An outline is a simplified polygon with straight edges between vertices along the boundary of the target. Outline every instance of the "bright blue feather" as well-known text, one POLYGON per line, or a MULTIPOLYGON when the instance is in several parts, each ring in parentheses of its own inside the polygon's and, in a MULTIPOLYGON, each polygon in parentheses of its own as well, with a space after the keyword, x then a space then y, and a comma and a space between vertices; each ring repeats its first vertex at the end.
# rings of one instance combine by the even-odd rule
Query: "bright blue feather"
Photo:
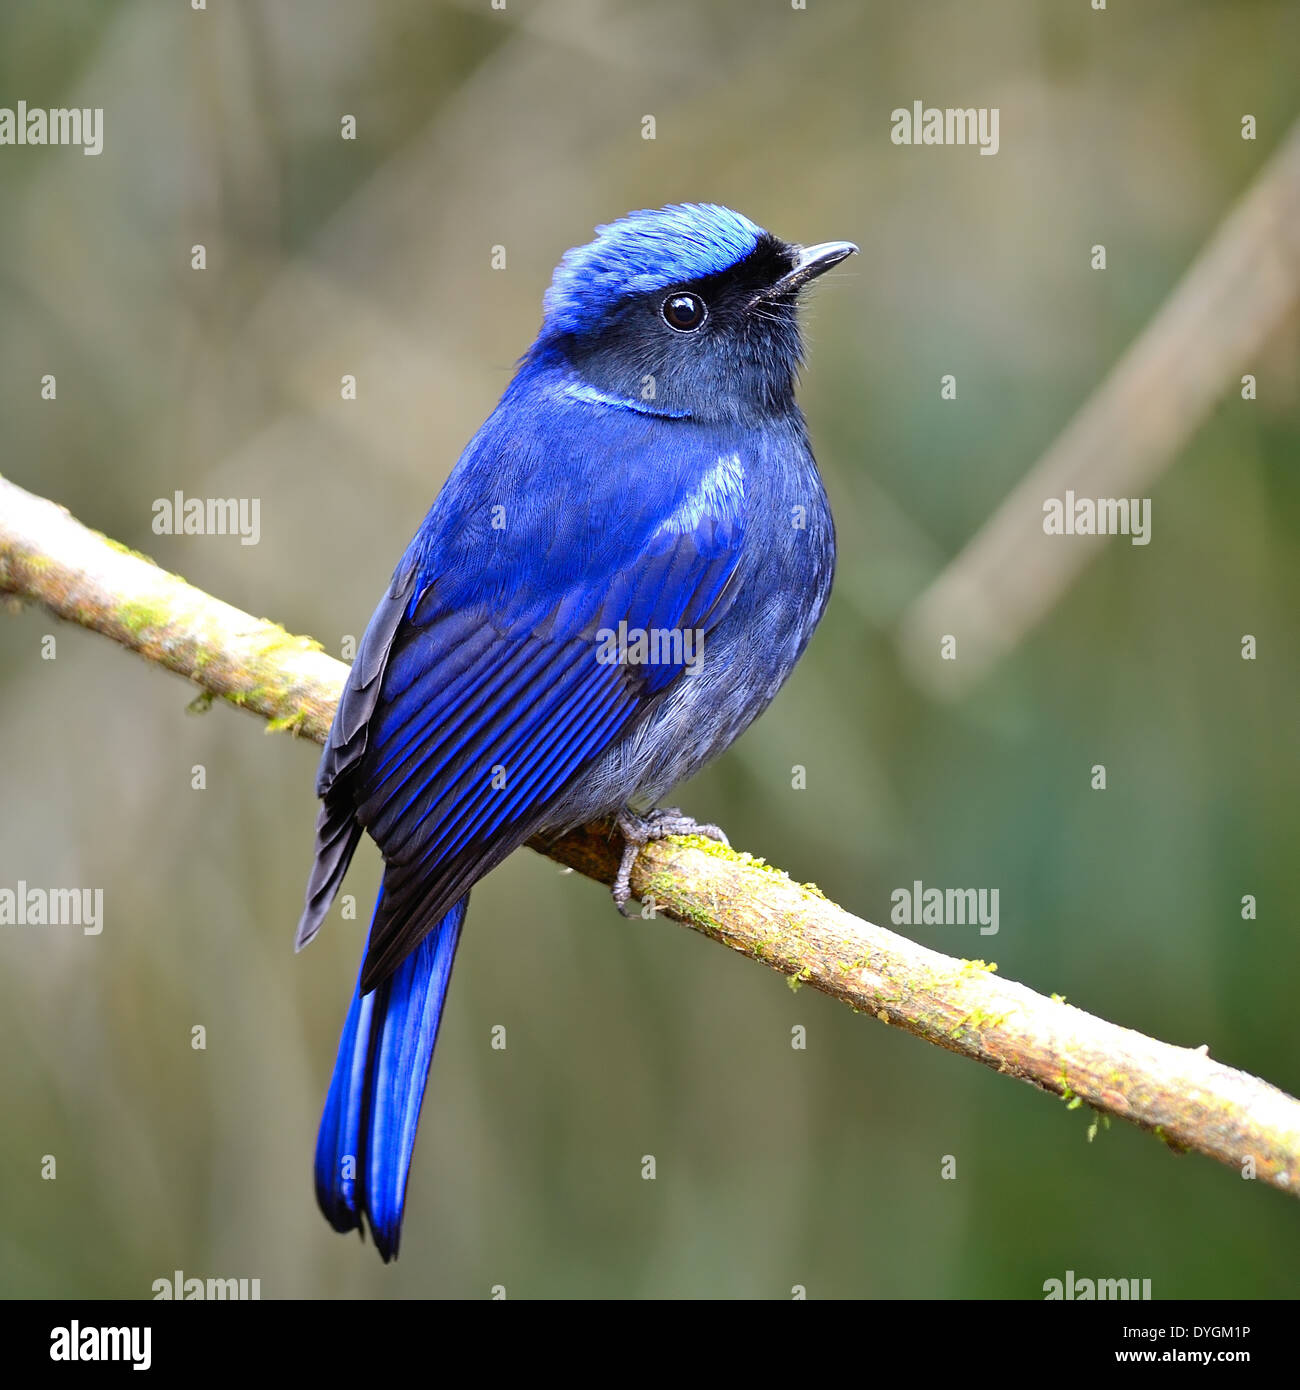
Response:
POLYGON ((640 294, 718 274, 752 253, 763 230, 739 213, 717 205, 671 205, 662 209, 633 212, 613 224, 598 226, 592 242, 565 252, 543 301, 550 330, 557 332, 581 334, 599 325, 612 298, 640 294))
POLYGON ((460 900, 385 982, 364 996, 358 983, 345 1024, 318 1138, 315 1166, 317 1200, 334 1229, 343 1232, 368 1226, 385 1263, 397 1254, 405 1192, 425 1086, 468 899, 460 900))
POLYGON ((792 292, 782 293, 799 254, 739 214, 707 203, 633 213, 564 257, 546 294, 543 328, 503 398, 459 459, 408 548, 360 643, 319 768, 317 850, 297 939, 300 947, 318 931, 364 829, 381 848, 386 868, 320 1129, 315 1169, 319 1204, 336 1230, 369 1226, 385 1261, 395 1256, 420 1107, 469 889, 528 837, 615 812, 636 797, 656 797, 725 749, 767 705, 795 665, 827 602, 834 562, 834 530, 793 391, 801 353, 792 292), (647 664, 609 658, 613 634, 679 635, 647 664), (666 318, 664 294, 687 290, 707 306, 696 331, 678 332, 666 318), (688 663, 685 635, 703 634, 702 662, 688 663))

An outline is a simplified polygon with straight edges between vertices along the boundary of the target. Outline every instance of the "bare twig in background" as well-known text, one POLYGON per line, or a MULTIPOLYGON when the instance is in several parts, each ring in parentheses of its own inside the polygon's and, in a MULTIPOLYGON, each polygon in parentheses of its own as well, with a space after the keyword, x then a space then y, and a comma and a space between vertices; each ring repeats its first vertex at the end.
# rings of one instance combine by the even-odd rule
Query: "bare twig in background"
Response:
POLYGON ((917 681, 937 694, 955 697, 1017 645, 1063 594, 1107 538, 1091 536, 1047 536, 1043 529, 1043 503, 1072 489, 1077 497, 1137 497, 1159 477, 1271 336, 1300 303, 1300 127, 1298 123, 1153 320, 1055 442, 979 532, 903 616, 899 634, 904 657, 917 681), (948 633, 958 636, 960 660, 939 660, 940 638, 948 633))
MULTIPOLYGON (((918 1037, 1033 1084, 1060 1097, 1156 1132, 1174 1148, 1196 1150, 1300 1196, 1300 1102, 1258 1079, 1213 1061, 1204 1050, 1169 1046, 997 977, 994 966, 945 956, 858 918, 759 860, 708 841, 681 837, 644 847, 631 880, 638 897, 716 941, 918 1037)), ((0 589, 40 602, 57 615, 104 634, 228 701, 320 742, 324 739, 347 668, 306 640, 222 603, 81 525, 62 509, 0 478, 0 589)), ((589 826, 536 849, 602 883, 611 884, 619 860, 608 826, 589 826)))

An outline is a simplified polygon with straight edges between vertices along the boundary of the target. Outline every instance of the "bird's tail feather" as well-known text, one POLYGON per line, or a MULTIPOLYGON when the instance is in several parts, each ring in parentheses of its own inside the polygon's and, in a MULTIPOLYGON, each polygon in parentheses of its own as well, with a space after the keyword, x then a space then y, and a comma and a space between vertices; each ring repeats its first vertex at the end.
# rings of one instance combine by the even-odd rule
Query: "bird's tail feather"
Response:
POLYGON ((466 894, 440 920, 390 977, 363 997, 358 982, 344 1028, 319 1133, 315 1164, 317 1200, 322 1211, 336 1231, 345 1232, 368 1224, 380 1254, 386 1263, 397 1255, 408 1175, 425 1087, 457 945, 468 901, 466 894))

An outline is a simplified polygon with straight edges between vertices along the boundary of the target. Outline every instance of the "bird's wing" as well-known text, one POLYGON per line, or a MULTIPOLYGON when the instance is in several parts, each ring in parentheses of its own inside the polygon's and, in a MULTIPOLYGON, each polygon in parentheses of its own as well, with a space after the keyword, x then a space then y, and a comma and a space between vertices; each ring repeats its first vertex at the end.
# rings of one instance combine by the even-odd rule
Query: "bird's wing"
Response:
POLYGON ((320 925, 312 894, 327 907, 363 826, 379 844, 386 862, 382 903, 373 924, 362 986, 366 991, 385 978, 468 887, 545 823, 545 813, 585 767, 631 728, 685 672, 690 652, 662 649, 657 664, 635 665, 610 659, 612 633, 708 631, 730 606, 744 533, 746 480, 739 451, 722 451, 702 432, 671 426, 673 449, 664 449, 663 422, 601 409, 600 432, 536 429, 527 441, 487 426, 445 487, 366 630, 321 765, 318 789, 323 797, 317 856, 299 943, 320 925))

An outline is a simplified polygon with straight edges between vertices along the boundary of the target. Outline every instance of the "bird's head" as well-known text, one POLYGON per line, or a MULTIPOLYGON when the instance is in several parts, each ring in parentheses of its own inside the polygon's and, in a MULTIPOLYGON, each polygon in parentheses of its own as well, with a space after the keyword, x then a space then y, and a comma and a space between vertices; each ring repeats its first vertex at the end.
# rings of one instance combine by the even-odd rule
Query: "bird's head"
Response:
POLYGON ((584 387, 650 413, 701 418, 749 418, 790 408, 802 351, 797 316, 798 295, 805 285, 858 249, 849 242, 832 242, 806 248, 781 241, 740 214, 715 204, 688 204, 635 212, 598 230, 594 241, 565 253, 544 300, 545 317, 534 352, 561 355, 584 387))

